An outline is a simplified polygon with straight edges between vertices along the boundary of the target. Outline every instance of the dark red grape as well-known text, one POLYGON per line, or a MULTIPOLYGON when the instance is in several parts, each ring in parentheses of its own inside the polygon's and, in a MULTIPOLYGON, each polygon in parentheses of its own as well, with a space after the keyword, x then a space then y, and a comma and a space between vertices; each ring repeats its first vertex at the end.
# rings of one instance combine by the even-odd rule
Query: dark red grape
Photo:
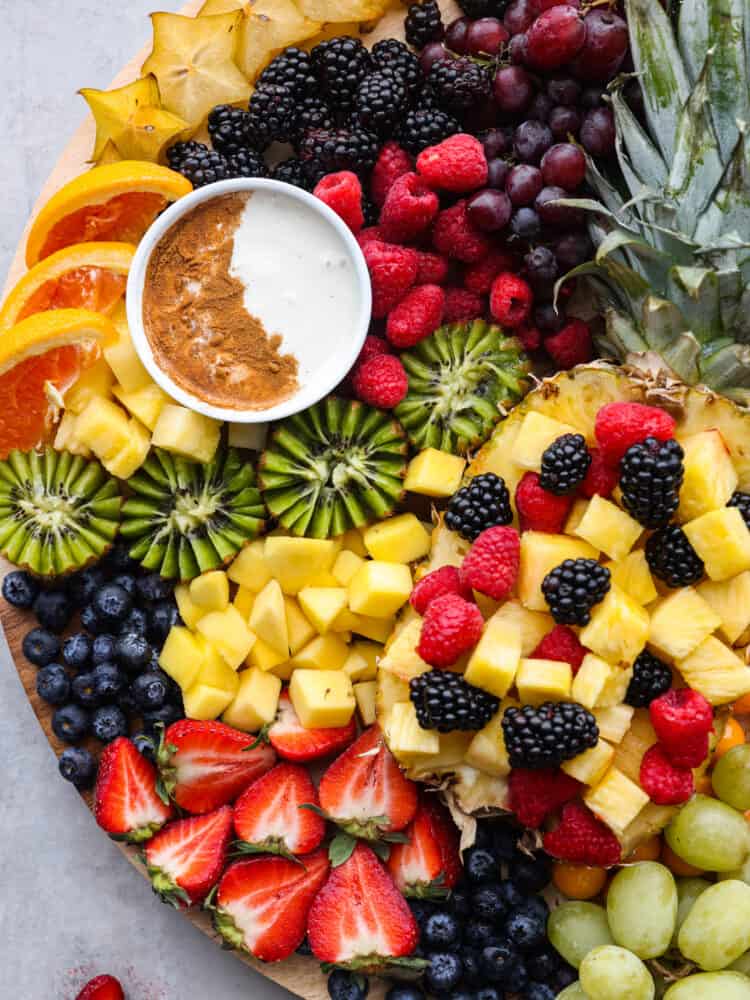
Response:
POLYGON ((586 169, 586 159, 579 147, 570 143, 561 143, 553 146, 544 154, 541 163, 542 172, 545 185, 560 187, 569 192, 575 191, 585 179, 586 169))
POLYGON ((419 57, 420 66, 425 76, 428 75, 431 68, 435 63, 451 58, 450 54, 441 42, 429 42, 423 49, 419 57))
POLYGON ((567 139, 569 135, 577 135, 581 125, 581 115, 576 109, 562 106, 556 106, 550 113, 548 124, 555 139, 567 139))
POLYGON ((535 200, 534 206, 540 218, 544 224, 557 228, 567 227, 571 228, 580 226, 583 221, 583 214, 581 210, 573 207, 555 204, 558 200, 567 198, 569 193, 562 188, 554 186, 548 186, 543 188, 535 200))
POLYGON ((499 128, 494 128, 489 130, 484 134, 479 136, 484 148, 485 156, 490 160, 509 152, 512 146, 512 131, 510 135, 505 129, 499 128))
POLYGON ((525 32, 511 37, 509 45, 509 55, 511 63, 515 65, 525 65, 527 61, 527 38, 525 32))
POLYGON ((533 22, 535 18, 535 14, 530 0, 513 0, 504 12, 503 22, 510 35, 513 36, 526 32, 533 22))
POLYGON ((470 222, 479 229, 486 232, 496 232, 506 228, 512 213, 511 201, 506 193, 495 189, 488 188, 478 192, 470 198, 467 204, 467 215, 470 222))
POLYGON ((516 114, 523 112, 529 105, 534 95, 534 86, 531 78, 525 70, 518 66, 507 66, 498 70, 494 78, 493 88, 495 100, 500 110, 507 113, 516 114))
POLYGON ((541 170, 536 167, 525 164, 515 166, 509 171, 506 181, 505 190, 514 206, 518 208, 532 204, 543 188, 543 179, 541 170))
POLYGON ((581 80, 606 82, 618 72, 628 50, 628 29, 626 21, 613 11, 606 9, 592 9, 584 16, 585 40, 574 66, 574 71, 581 80))
POLYGON ((541 230, 541 221, 539 216, 533 208, 523 207, 517 210, 511 219, 511 229, 514 235, 521 239, 528 241, 534 240, 539 234, 541 230))
POLYGON ((586 33, 583 21, 578 11, 568 6, 555 6, 540 15, 528 30, 528 57, 531 64, 541 70, 553 70, 573 60, 584 44, 586 33))
POLYGON ((553 107, 553 103, 547 95, 539 92, 533 100, 528 110, 528 114, 530 118, 543 122, 547 121, 553 107))
POLYGON ((464 131, 475 135, 486 131, 497 124, 498 118, 498 111, 497 106, 492 98, 489 96, 480 103, 472 108, 463 117, 462 122, 464 131))
POLYGON ((547 81, 546 88, 546 93, 554 105, 574 106, 578 103, 581 96, 582 89, 580 84, 570 76, 558 75, 552 77, 547 81))
POLYGON ((504 190, 510 168, 508 162, 501 158, 495 158, 488 161, 488 166, 487 187, 504 190))
POLYGON ((543 333, 552 333, 559 332, 567 322, 567 316, 564 306, 558 302, 556 309, 551 301, 537 305, 534 310, 534 325, 538 327, 543 333))
POLYGON ((532 0, 535 11, 537 15, 555 6, 570 6, 576 8, 580 8, 580 0, 532 0))
POLYGON ((580 130, 580 140, 587 152, 594 157, 606 157, 614 151, 616 134, 612 110, 608 107, 600 107, 588 111, 584 117, 580 130))
POLYGON ((553 136, 551 130, 544 122, 533 120, 527 120, 519 125, 515 131, 513 141, 513 146, 517 159, 523 163, 539 164, 543 155, 553 145, 553 136))
POLYGON ((587 110, 602 106, 604 103, 603 97, 606 92, 605 88, 597 86, 589 86, 584 89, 581 95, 580 104, 583 109, 587 110))
POLYGON ((560 270, 564 273, 568 271, 590 259, 593 252, 593 245, 585 230, 579 230, 563 235, 554 243, 554 251, 560 270))
POLYGON ((479 55, 484 54, 492 56, 497 55, 509 38, 509 34, 499 19, 491 17, 485 17, 471 23, 467 35, 466 41, 467 51, 472 55, 479 55))
POLYGON ((468 53, 468 38, 469 28, 471 23, 468 17, 461 17, 451 22, 446 29, 445 38, 445 43, 448 49, 462 55, 468 53))

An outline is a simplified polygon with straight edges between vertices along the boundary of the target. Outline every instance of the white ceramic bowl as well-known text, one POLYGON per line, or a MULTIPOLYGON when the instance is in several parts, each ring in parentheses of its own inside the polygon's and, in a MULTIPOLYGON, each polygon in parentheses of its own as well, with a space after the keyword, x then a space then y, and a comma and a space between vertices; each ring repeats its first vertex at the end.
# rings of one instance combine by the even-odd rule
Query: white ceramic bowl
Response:
POLYGON ((371 286, 368 271, 360 247, 346 224, 323 202, 301 189, 270 179, 242 178, 219 182, 199 188, 170 206, 153 224, 140 242, 131 267, 127 288, 127 317, 135 349, 153 380, 178 403, 207 416, 223 421, 252 424, 279 420, 309 407, 329 393, 342 381, 357 359, 367 334, 371 313, 371 286), (357 319, 346 340, 334 354, 321 357, 319 365, 300 379, 300 387, 294 395, 275 406, 264 410, 240 410, 218 407, 205 402, 177 385, 155 361, 143 324, 143 291, 150 258, 155 247, 175 223, 199 205, 219 196, 254 191, 269 191, 297 202, 313 211, 335 230, 351 260, 353 277, 356 282, 357 319))

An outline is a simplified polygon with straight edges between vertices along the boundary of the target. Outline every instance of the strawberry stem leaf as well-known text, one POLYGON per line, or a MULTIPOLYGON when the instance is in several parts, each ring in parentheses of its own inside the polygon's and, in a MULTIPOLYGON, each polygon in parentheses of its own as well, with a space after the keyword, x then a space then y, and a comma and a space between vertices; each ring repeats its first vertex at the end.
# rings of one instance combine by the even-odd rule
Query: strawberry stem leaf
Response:
POLYGON ((339 831, 330 842, 328 850, 328 854, 332 867, 338 867, 350 858, 357 844, 357 839, 344 831, 339 831))

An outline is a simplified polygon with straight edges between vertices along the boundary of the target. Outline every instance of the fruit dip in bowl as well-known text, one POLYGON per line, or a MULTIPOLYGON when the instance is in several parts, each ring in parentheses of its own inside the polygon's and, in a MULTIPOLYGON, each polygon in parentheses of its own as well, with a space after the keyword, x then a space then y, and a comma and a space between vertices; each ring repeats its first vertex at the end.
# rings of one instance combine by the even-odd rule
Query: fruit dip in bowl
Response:
POLYGON ((236 179, 199 188, 163 213, 140 243, 129 278, 127 297, 128 320, 136 350, 153 379, 178 402, 208 416, 237 423, 256 423, 279 419, 306 408, 333 390, 351 369, 364 342, 370 320, 371 292, 366 265, 354 236, 334 212, 307 192, 277 181, 262 179, 236 179))

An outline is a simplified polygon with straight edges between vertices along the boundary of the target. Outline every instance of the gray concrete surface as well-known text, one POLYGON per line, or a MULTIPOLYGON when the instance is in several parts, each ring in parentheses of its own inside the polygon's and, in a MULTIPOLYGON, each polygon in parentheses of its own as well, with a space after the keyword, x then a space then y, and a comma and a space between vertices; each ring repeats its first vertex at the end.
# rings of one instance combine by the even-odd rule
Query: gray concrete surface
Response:
MULTIPOLYGON (((107 838, 102 835, 72 789, 59 778, 53 756, 25 698, 3 639, 0 645, 0 992, 1 1000, 72 1000, 83 983, 97 972, 110 971, 123 979, 129 1000, 283 1000, 288 994, 239 963, 190 926, 177 912, 161 904, 107 838)), ((149 37, 148 12, 160 6, 156 0, 128 0, 121 4, 81 0, 0 0, 0 288, 33 200, 86 107, 76 93, 80 86, 106 87, 115 74, 149 37)), ((180 4, 173 0, 162 7, 175 10, 180 4)))

